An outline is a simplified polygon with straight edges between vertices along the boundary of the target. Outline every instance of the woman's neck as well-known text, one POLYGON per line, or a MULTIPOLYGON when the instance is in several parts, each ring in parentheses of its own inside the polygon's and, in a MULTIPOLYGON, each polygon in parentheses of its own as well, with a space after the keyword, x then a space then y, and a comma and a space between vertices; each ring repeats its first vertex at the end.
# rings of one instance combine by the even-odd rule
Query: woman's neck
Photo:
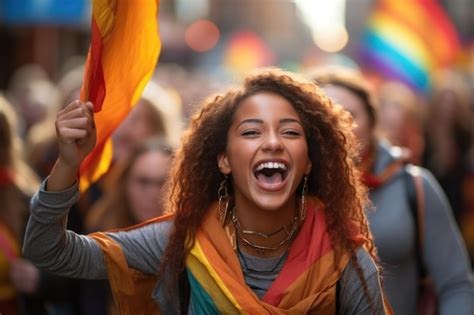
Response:
POLYGON ((249 229, 265 233, 269 233, 287 223, 299 213, 298 203, 296 197, 289 200, 279 208, 269 210, 260 208, 256 205, 252 205, 248 202, 241 200, 237 197, 235 201, 235 211, 242 225, 245 229, 249 229))
POLYGON ((272 210, 262 209, 254 205, 252 206, 237 197, 235 201, 235 207, 232 211, 232 221, 236 230, 237 239, 241 250, 249 254, 264 257, 269 257, 283 254, 287 250, 299 227, 299 209, 296 197, 291 199, 280 208, 272 210), (261 250, 257 247, 268 248, 273 249, 261 250))

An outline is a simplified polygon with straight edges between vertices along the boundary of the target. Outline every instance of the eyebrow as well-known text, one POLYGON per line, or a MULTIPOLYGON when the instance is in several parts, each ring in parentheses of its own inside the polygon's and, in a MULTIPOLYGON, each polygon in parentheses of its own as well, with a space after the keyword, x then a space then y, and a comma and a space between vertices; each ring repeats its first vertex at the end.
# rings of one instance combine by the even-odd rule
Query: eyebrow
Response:
POLYGON ((287 123, 297 123, 301 125, 303 124, 298 120, 293 118, 285 118, 280 120, 280 124, 287 123))
MULTIPOLYGON (((246 119, 240 122, 237 126, 237 128, 241 125, 245 123, 254 123, 263 124, 264 122, 263 120, 255 118, 249 118, 251 119, 246 119)), ((303 124, 298 120, 293 118, 282 118, 284 119, 280 119, 280 124, 291 123, 297 123, 301 125, 303 124)))

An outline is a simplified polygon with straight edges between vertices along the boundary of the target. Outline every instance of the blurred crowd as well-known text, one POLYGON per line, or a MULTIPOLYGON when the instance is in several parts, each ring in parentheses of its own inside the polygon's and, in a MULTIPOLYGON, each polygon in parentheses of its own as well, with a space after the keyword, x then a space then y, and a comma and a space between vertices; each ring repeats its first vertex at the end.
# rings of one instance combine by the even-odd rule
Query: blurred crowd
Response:
MULTIPOLYGON (((84 59, 77 59, 64 67, 63 75, 56 81, 51 80, 41 66, 33 64, 20 67, 11 78, 7 90, 0 93, 0 312, 6 314, 114 314, 107 282, 66 279, 43 272, 21 257, 22 236, 28 215, 29 199, 49 173, 55 162, 57 151, 54 120, 59 110, 79 97, 83 74, 84 59)), ((106 175, 85 193, 69 213, 68 228, 76 232, 88 233, 125 227, 139 223, 162 214, 162 205, 169 168, 193 107, 205 96, 223 86, 223 81, 201 72, 190 70, 175 64, 160 64, 138 103, 113 135, 114 157, 112 166, 106 175)), ((474 256, 474 78, 468 74, 452 69, 438 73, 429 96, 422 96, 401 83, 392 81, 379 83, 376 90, 377 122, 375 129, 380 138, 402 148, 408 162, 428 168, 440 183, 449 200, 457 224, 461 231, 472 261, 474 256)))

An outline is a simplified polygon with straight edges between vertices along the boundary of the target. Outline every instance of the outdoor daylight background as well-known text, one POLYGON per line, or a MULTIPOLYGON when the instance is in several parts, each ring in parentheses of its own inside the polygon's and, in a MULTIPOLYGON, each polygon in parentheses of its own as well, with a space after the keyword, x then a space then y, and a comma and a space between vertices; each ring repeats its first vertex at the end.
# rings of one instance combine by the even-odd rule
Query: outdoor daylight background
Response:
MULTIPOLYGON (((376 90, 381 105, 379 134, 398 146, 406 147, 411 154, 410 162, 428 168, 438 180, 446 193, 472 261, 474 257, 474 0, 160 0, 158 22, 161 49, 151 81, 152 88, 146 90, 139 102, 147 103, 140 112, 130 109, 136 104, 124 104, 131 113, 113 134, 105 135, 114 141, 113 162, 121 161, 145 135, 165 135, 172 145, 177 146, 195 105, 208 95, 240 80, 245 73, 259 67, 274 66, 306 75, 316 68, 330 65, 347 67, 360 71, 376 90)), ((93 314, 94 300, 101 298, 103 283, 85 284, 41 274, 42 283, 38 284, 38 272, 28 262, 18 271, 15 284, 10 283, 10 268, 21 256, 22 233, 27 219, 29 198, 50 171, 57 156, 54 122, 57 112, 72 101, 79 98, 86 59, 91 42, 92 0, 0 0, 0 119, 4 111, 10 123, 0 120, 0 307, 25 293, 28 305, 31 295, 52 314, 75 314, 77 298, 88 303, 77 303, 91 310, 81 310, 82 314, 93 314), (11 202, 11 185, 22 192, 22 197, 11 202)), ((114 176, 93 185, 71 212, 67 227, 79 233, 88 233, 106 227, 100 216, 89 216, 94 203, 114 182, 114 176)), ((140 6, 145 0, 110 0, 101 2, 111 4, 124 1, 140 6)), ((125 51, 130 48, 130 42, 125 41, 115 48, 125 51)), ((123 75, 115 84, 127 83, 131 78, 123 75)), ((111 222, 119 221, 113 212, 111 222)))

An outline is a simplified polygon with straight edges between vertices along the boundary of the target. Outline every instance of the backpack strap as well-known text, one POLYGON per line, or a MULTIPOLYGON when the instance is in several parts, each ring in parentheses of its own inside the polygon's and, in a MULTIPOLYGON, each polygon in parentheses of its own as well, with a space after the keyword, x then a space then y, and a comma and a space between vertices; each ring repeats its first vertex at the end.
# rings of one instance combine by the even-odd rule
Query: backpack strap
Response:
POLYGON ((423 260, 424 229, 424 216, 425 206, 423 184, 419 168, 413 165, 406 165, 404 168, 404 178, 406 190, 410 211, 415 222, 415 235, 416 241, 415 246, 418 269, 420 276, 423 280, 427 275, 427 272, 423 260))
POLYGON ((184 270, 179 273, 178 280, 179 300, 180 310, 180 314, 187 315, 190 301, 190 285, 187 273, 187 269, 185 268, 184 270))

